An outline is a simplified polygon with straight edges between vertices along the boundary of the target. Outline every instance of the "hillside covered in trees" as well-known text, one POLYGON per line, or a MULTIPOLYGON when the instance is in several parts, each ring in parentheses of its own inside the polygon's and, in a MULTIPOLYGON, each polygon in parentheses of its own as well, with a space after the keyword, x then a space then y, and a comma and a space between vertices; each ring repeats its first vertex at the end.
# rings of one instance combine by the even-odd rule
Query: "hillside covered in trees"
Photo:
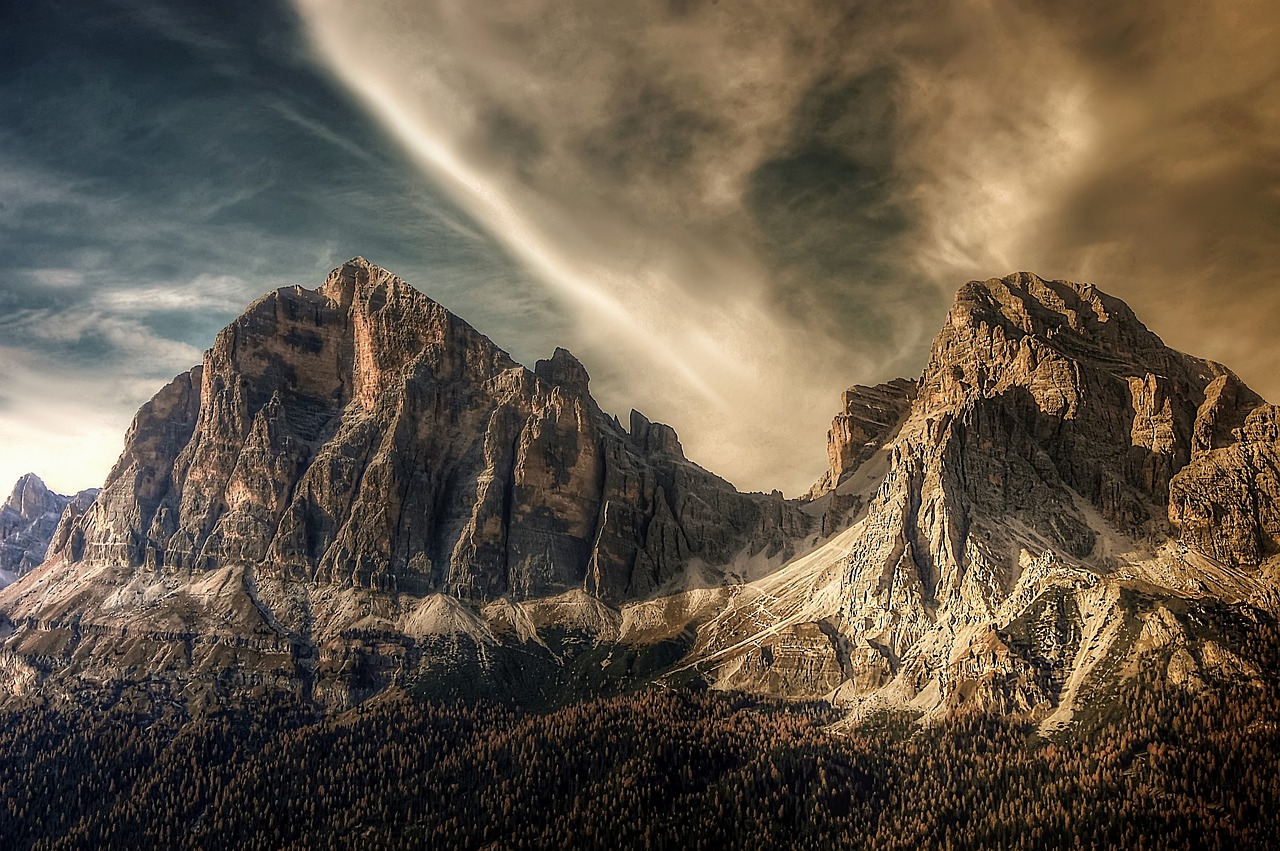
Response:
MULTIPOLYGON (((189 720, 147 720, 116 710, 89 716, 35 705, 0 716, 0 833, 8 848, 60 849, 121 848, 758 848, 1240 848, 1267 847, 1280 833, 1280 686, 1224 682, 1214 689, 1186 690, 1149 671, 1116 687, 1111 699, 1059 736, 1043 739, 1030 723, 968 714, 927 729, 888 715, 846 732, 826 706, 764 703, 740 696, 656 690, 588 702, 541 714, 491 703, 427 702, 396 696, 326 720, 299 706, 256 707, 189 720)), ((1251 641, 1254 658, 1276 670, 1277 631, 1269 624, 1251 641)))

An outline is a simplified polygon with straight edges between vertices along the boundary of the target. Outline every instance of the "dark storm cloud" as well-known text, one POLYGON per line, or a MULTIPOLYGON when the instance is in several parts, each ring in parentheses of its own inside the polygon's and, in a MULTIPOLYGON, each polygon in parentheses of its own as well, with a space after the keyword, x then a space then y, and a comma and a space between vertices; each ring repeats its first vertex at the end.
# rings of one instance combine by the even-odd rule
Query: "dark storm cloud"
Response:
POLYGON ((615 101, 608 106, 608 114, 600 125, 589 130, 579 143, 581 155, 590 167, 604 172, 605 176, 620 182, 632 181, 647 174, 666 176, 683 172, 691 166, 697 151, 720 130, 716 120, 694 109, 684 107, 676 94, 650 81, 643 81, 638 86, 622 84, 615 92, 615 101))
POLYGON ((900 79, 891 67, 877 67, 849 78, 819 80, 796 104, 788 145, 760 164, 749 177, 744 194, 744 205, 759 227, 759 244, 774 271, 776 302, 808 327, 884 345, 890 343, 903 298, 927 300, 937 294, 914 288, 902 244, 918 218, 895 158, 900 130, 897 113, 900 79))

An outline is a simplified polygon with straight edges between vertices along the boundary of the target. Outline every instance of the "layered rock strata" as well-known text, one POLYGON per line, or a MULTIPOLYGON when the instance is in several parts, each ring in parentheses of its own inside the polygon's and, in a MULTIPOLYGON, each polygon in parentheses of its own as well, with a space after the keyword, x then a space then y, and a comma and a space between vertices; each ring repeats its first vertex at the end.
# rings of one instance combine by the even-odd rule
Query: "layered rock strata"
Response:
POLYGON ((779 557, 807 530, 808 518, 781 498, 745 494, 686 460, 673 430, 633 412, 628 430, 603 413, 589 394, 587 370, 563 348, 530 372, 461 320, 396 277, 358 258, 335 271, 318 291, 292 288, 268 294, 218 336, 203 365, 174 380, 140 411, 98 504, 77 523, 55 558, 120 564, 161 573, 200 571, 231 564, 252 564, 263 573, 301 581, 422 594, 439 591, 478 602, 508 595, 523 599, 582 588, 612 602, 648 595, 683 576, 690 564, 723 566, 745 551, 779 557))
POLYGON ((873 387, 854 385, 843 393, 840 413, 835 417, 828 435, 828 470, 809 492, 809 498, 817 498, 835 489, 890 439, 909 413, 916 394, 915 381, 900 378, 873 387))

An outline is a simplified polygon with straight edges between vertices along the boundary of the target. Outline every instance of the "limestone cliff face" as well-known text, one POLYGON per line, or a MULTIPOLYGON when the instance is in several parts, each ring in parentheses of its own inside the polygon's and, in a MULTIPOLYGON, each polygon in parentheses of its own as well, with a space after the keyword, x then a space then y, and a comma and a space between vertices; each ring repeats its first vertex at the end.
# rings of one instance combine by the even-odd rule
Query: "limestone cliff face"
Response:
MULTIPOLYGON (((1040 465, 1034 476, 1050 486, 1065 485, 1092 503, 1107 519, 1126 531, 1163 531, 1170 479, 1190 461, 1193 427, 1208 384, 1228 371, 1219 365, 1170 350, 1118 300, 1089 285, 1045 281, 1026 272, 1006 278, 966 285, 960 292, 935 345, 921 382, 921 406, 952 440, 984 443, 1003 456, 1005 444, 1016 450, 1010 463, 986 472, 995 479, 981 490, 1001 496, 1004 504, 1020 495, 1019 467, 1040 465)), ((1058 539, 1081 555, 1087 554, 1087 540, 1067 541, 1080 519, 1076 511, 1054 499, 1052 510, 1068 510, 1058 539)))
POLYGON ((829 469, 809 492, 809 498, 815 498, 835 489, 890 439, 910 411, 916 392, 916 382, 906 379, 897 379, 873 387, 855 385, 843 393, 840 413, 835 417, 828 435, 828 451, 829 469))
POLYGON ((969 509, 990 517, 1017 516, 1069 554, 1082 559, 1093 554, 1096 541, 1086 514, 1091 506, 1118 531, 1132 536, 1173 537, 1233 566, 1254 565, 1277 551, 1276 475, 1276 412, 1223 366, 1171 350, 1141 324, 1126 305, 1089 285, 1045 281, 1025 273, 962 288, 921 380, 921 407, 941 438, 958 448, 955 477, 966 493, 969 509))
POLYGON ((218 335, 203 364, 172 382, 139 412, 99 502, 77 521, 51 555, 62 560, 113 563, 170 576, 229 565, 254 565, 260 574, 304 582, 424 595, 439 591, 464 599, 528 598, 581 588, 613 602, 647 595, 683 576, 690 564, 721 566, 743 553, 782 557, 813 522, 793 504, 761 495, 745 495, 685 459, 673 430, 633 412, 628 431, 602 412, 588 393, 588 372, 563 348, 528 371, 492 342, 400 279, 359 258, 334 271, 320 289, 287 288, 266 295, 218 335))
POLYGON ((1263 402, 1233 375, 1223 375, 1209 385, 1193 425, 1191 462, 1174 476, 1170 484, 1169 518, 1179 529, 1182 542, 1227 564, 1255 565, 1280 552, 1280 408, 1263 402))

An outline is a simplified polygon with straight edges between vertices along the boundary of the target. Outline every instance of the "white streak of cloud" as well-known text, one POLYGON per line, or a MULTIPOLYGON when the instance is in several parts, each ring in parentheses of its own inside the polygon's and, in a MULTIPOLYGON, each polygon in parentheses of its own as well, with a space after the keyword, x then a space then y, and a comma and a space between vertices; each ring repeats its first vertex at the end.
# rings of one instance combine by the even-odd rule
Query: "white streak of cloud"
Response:
POLYGON ((255 285, 237 276, 225 275, 200 275, 191 280, 178 283, 153 284, 100 291, 93 296, 91 303, 105 311, 136 316, 159 312, 181 312, 214 311, 221 313, 238 313, 256 296, 255 285))
POLYGON ((70 268, 37 268, 33 269, 22 270, 21 274, 26 277, 38 286, 56 289, 72 289, 82 287, 85 282, 85 277, 82 271, 70 268))

